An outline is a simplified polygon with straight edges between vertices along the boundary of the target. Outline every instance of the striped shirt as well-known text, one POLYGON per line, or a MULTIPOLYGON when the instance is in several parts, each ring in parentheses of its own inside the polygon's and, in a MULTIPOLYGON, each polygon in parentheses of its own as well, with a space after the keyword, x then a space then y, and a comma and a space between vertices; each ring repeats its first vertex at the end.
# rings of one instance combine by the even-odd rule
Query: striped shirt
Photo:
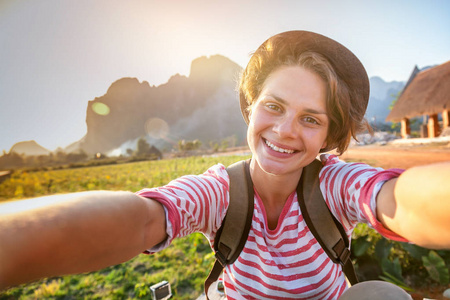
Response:
MULTIPOLYGON (((265 209, 259 196, 255 191, 255 202, 251 229, 244 248, 236 261, 225 268, 224 279, 227 299, 337 299, 347 288, 345 278, 341 266, 332 262, 309 230, 304 221, 298 204, 295 190, 287 200, 281 214, 276 228, 272 230, 268 228, 265 209)), ((202 232, 208 239, 211 245, 226 213, 229 201, 229 178, 224 166, 219 164, 212 167, 203 174, 196 176, 184 176, 162 187, 142 190, 138 194, 145 197, 154 199, 162 203, 166 212, 168 240, 148 252, 156 252, 167 247, 174 238, 185 236, 194 232, 202 232)), ((375 213, 375 205, 376 195, 385 181, 398 176, 403 171, 396 169, 385 170, 358 163, 345 163, 333 155, 320 155, 324 166, 320 173, 320 187, 325 200, 333 214, 342 224, 349 238, 356 225, 361 222, 368 223, 385 237, 401 241, 405 240, 386 229, 378 222, 375 213)))

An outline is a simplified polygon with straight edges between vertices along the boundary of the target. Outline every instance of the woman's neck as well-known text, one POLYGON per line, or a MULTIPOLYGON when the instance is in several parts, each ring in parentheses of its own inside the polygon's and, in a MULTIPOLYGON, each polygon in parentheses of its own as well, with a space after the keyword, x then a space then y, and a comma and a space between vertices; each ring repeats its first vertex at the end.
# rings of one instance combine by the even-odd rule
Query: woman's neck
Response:
POLYGON ((302 168, 295 173, 280 175, 270 174, 261 169, 256 160, 252 159, 250 166, 250 172, 253 184, 261 199, 266 206, 279 206, 283 207, 290 194, 296 190, 302 171, 302 168))
POLYGON ((302 168, 298 172, 282 175, 276 175, 267 173, 261 169, 257 162, 253 159, 250 165, 250 171, 253 184, 264 206, 266 213, 266 218, 269 229, 273 230, 277 228, 280 216, 282 212, 286 202, 291 194, 295 191, 302 172, 302 168))

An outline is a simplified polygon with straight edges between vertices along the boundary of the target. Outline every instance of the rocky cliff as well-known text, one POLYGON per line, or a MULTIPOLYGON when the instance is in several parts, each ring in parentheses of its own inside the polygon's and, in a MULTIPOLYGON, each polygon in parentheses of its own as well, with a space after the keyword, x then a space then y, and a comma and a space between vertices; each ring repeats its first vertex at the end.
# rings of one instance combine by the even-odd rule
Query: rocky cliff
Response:
MULTIPOLYGON (((126 153, 126 148, 134 148, 139 137, 146 136, 150 143, 160 149, 169 148, 182 140, 191 140, 198 139, 207 145, 211 141, 219 141, 232 136, 238 145, 245 144, 246 126, 241 116, 236 86, 241 67, 225 57, 218 55, 209 57, 200 57, 192 62, 189 76, 173 75, 166 84, 151 87, 147 81, 140 82, 137 78, 122 78, 113 83, 104 95, 89 102, 86 115, 87 133, 81 140, 70 145, 65 150, 70 153, 81 149, 90 154, 99 152, 108 153, 115 149, 115 155, 126 153)), ((389 106, 396 95, 404 86, 404 82, 386 82, 377 76, 370 79, 371 87, 370 98, 366 118, 372 123, 383 122, 389 111, 389 106)))
POLYGON ((236 88, 236 80, 239 74, 241 67, 225 57, 217 55, 209 57, 200 57, 192 62, 189 77, 175 75, 166 83, 157 87, 151 86, 146 81, 140 82, 135 78, 122 78, 113 83, 104 95, 89 101, 86 114, 87 134, 79 141, 69 146, 66 150, 71 151, 80 148, 88 153, 107 152, 117 148, 129 141, 133 141, 142 136, 147 136, 151 143, 160 147, 166 147, 170 144, 175 144, 182 139, 190 140, 198 139, 206 144, 213 140, 218 141, 227 137, 235 136, 239 143, 244 143, 246 126, 239 112, 239 103, 236 88))

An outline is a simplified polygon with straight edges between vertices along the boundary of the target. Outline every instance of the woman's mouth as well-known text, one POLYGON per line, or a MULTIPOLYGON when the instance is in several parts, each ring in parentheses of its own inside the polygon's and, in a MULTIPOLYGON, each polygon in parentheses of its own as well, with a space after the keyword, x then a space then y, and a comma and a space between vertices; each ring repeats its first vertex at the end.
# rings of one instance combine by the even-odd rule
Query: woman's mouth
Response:
POLYGON ((270 148, 275 151, 281 153, 293 154, 295 151, 296 150, 289 149, 285 149, 277 146, 268 141, 269 140, 264 139, 265 144, 270 148))

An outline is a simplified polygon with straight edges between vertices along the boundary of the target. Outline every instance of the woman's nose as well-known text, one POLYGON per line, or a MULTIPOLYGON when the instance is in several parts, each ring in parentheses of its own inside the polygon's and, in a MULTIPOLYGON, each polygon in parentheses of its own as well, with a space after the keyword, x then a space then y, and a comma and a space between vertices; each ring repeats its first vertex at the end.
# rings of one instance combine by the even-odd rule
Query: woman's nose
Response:
POLYGON ((275 125, 273 129, 280 137, 284 137, 284 138, 288 137, 295 138, 297 134, 298 128, 297 123, 294 118, 287 116, 285 117, 280 119, 275 125))

